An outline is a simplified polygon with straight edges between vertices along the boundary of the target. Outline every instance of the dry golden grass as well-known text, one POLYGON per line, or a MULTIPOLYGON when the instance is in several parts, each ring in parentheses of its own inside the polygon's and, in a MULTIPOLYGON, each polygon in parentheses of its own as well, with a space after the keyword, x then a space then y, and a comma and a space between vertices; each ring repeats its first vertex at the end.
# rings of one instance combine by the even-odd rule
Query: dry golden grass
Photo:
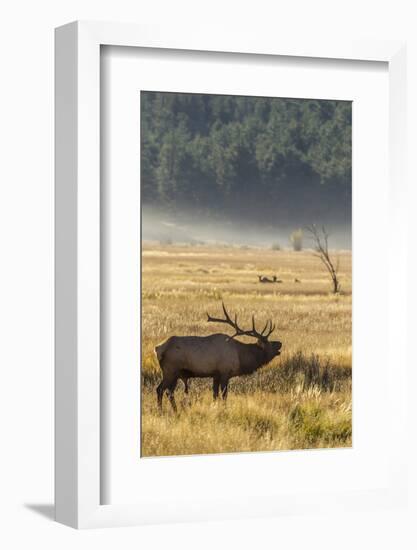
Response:
POLYGON ((185 246, 144 244, 142 252, 142 456, 182 455, 187 454, 351 446, 351 252, 339 252, 342 293, 337 295, 331 294, 331 282, 320 262, 311 252, 276 251, 264 249, 215 246, 185 246), (209 380, 192 380, 189 399, 183 394, 180 381, 176 393, 180 411, 176 416, 165 401, 163 414, 157 410, 155 389, 161 377, 161 371, 153 351, 155 345, 172 335, 205 335, 228 328, 206 323, 206 312, 217 315, 221 314, 221 300, 225 301, 229 311, 238 313, 240 325, 248 324, 253 312, 260 324, 270 317, 277 325, 275 337, 283 342, 282 355, 252 376, 235 379, 231 383, 227 403, 213 402, 209 380), (260 274, 284 280, 282 284, 260 284, 257 279, 260 274), (302 283, 294 283, 296 277, 302 283))

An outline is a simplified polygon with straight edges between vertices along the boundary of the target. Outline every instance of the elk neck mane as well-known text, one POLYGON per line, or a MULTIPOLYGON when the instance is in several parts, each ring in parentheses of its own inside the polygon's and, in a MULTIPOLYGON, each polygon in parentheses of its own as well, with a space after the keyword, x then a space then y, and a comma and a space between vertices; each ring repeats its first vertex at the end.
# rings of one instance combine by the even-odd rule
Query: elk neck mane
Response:
POLYGON ((240 374, 251 374, 260 368, 268 363, 271 359, 268 355, 267 351, 263 349, 258 345, 256 343, 250 344, 243 343, 238 341, 235 341, 237 345, 237 349, 239 356, 240 374))

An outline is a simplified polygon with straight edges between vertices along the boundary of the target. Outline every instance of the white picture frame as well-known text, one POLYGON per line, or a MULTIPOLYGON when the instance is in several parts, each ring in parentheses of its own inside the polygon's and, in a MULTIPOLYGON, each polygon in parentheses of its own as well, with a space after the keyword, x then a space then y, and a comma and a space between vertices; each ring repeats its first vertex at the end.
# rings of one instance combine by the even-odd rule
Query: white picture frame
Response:
MULTIPOLYGON (((372 40, 368 41, 282 41, 278 38, 255 33, 249 35, 242 31, 218 30, 214 35, 209 28, 179 29, 107 23, 74 22, 56 29, 56 356, 56 471, 56 520, 76 528, 114 526, 191 519, 181 515, 173 502, 167 502, 163 511, 150 502, 146 508, 133 504, 101 504, 100 465, 101 459, 100 350, 100 47, 104 45, 269 55, 341 60, 380 61, 388 63, 389 77, 389 142, 391 218, 392 240, 389 245, 391 277, 406 279, 405 265, 406 251, 401 245, 401 235, 404 230, 406 205, 404 165, 405 137, 405 43, 372 40)), ((404 500, 406 490, 404 433, 396 429, 395 452, 390 452, 390 475, 384 491, 368 490, 355 494, 297 496, 289 494, 285 501, 258 503, 256 515, 303 512, 314 506, 315 510, 338 506, 344 509, 350 506, 398 505, 404 500)), ((405 337, 397 343, 395 380, 397 392, 393 425, 405 426, 406 367, 405 337)), ((235 507, 232 511, 219 501, 212 501, 192 519, 238 517, 246 515, 245 507, 235 507)), ((405 288, 390 305, 390 315, 405 322, 406 295, 405 288)))

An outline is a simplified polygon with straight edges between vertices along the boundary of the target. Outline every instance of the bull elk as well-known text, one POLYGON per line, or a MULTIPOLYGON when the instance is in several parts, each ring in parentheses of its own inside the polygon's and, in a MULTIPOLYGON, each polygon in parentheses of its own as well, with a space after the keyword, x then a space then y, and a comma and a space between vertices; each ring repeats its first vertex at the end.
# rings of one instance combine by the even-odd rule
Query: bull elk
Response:
POLYGON ((207 322, 228 324, 235 332, 231 337, 226 334, 218 333, 207 336, 172 336, 163 343, 155 347, 155 351, 164 377, 156 389, 158 406, 162 409, 163 394, 167 393, 173 409, 177 410, 174 396, 174 392, 179 378, 184 382, 186 394, 188 391, 188 378, 213 378, 213 396, 215 400, 219 397, 219 387, 224 400, 227 396, 229 380, 234 377, 252 374, 280 354, 282 343, 278 341, 267 341, 275 328, 271 320, 267 321, 262 331, 258 332, 255 326, 255 317, 252 315, 252 329, 244 330, 239 327, 236 314, 233 321, 229 315, 223 302, 222 303, 224 318, 213 318, 207 312, 207 322), (234 338, 245 335, 256 338, 256 343, 242 343, 234 338))

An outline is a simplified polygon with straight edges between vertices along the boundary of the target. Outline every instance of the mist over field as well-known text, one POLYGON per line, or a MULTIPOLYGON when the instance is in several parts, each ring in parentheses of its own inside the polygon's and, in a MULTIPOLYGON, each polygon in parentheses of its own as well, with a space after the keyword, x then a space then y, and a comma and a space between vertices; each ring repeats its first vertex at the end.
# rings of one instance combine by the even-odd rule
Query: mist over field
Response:
MULTIPOLYGON (((210 244, 267 247, 278 245, 284 249, 291 246, 290 236, 293 231, 304 225, 295 223, 290 225, 255 222, 251 222, 242 216, 226 218, 221 214, 215 212, 198 215, 192 211, 180 210, 175 212, 165 211, 152 206, 142 205, 142 240, 165 244, 174 243, 189 244, 210 244)), ((326 225, 330 235, 331 248, 351 249, 351 226, 326 225)), ((311 248, 313 244, 306 234, 304 240, 304 248, 311 248)))

